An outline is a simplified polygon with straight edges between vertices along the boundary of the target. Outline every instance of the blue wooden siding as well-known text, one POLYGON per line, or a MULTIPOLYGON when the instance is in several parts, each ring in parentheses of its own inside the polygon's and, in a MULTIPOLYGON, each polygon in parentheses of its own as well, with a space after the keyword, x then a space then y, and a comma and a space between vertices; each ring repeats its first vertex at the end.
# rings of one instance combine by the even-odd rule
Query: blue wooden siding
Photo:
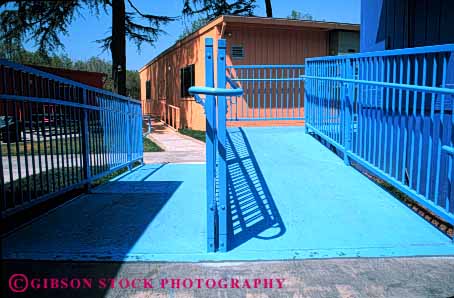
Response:
POLYGON ((361 51, 364 52, 433 45, 450 43, 454 42, 454 20, 452 17, 454 14, 454 1, 450 0, 362 0, 361 7, 361 51))
MULTIPOLYGON (((361 5, 361 21, 360 44, 361 52, 367 52, 435 45, 454 43, 454 0, 362 0, 361 5)), ((448 88, 454 88, 454 57, 450 57, 447 66, 446 76, 444 82, 438 81, 434 84, 437 86, 444 86, 448 88)), ((426 77, 430 79, 432 70, 429 62, 428 69, 419 69, 418 73, 419 81, 414 83, 425 85, 427 82, 422 82, 423 74, 426 70, 426 77)), ((452 96, 448 96, 447 105, 450 105, 452 101, 452 96)), ((435 102, 436 107, 440 105, 440 98, 437 98, 435 102)))

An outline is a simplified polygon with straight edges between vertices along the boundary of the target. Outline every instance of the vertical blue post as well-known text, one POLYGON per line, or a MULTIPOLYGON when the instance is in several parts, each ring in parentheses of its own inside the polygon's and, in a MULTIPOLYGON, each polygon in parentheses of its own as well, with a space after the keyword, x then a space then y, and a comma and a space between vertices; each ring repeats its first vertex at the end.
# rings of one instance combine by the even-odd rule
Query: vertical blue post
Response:
POLYGON ((139 122, 138 129, 140 132, 141 133, 137 133, 138 141, 139 146, 138 147, 138 151, 142 156, 142 158, 140 160, 141 165, 144 165, 143 150, 143 141, 142 134, 140 129, 142 126, 143 120, 142 111, 140 107, 138 118, 139 116, 139 122))
POLYGON ((132 163, 131 165, 132 156, 131 143, 132 143, 131 132, 131 123, 132 119, 131 114, 131 109, 130 100, 128 97, 127 104, 127 112, 126 117, 127 121, 126 126, 126 134, 127 150, 127 154, 128 170, 131 170, 132 163))
MULTIPOLYGON (((82 120, 82 137, 83 163, 83 167, 84 179, 88 180, 91 178, 90 159, 90 155, 89 132, 88 109, 84 107, 82 114, 83 119, 82 120)), ((87 89, 82 89, 83 97, 83 104, 87 106, 87 89)), ((88 192, 90 189, 90 180, 85 187, 88 192)))
MULTIPOLYGON (((206 174, 207 206, 207 248, 208 252, 214 252, 216 249, 216 219, 215 213, 216 209, 215 186, 215 170, 216 164, 214 143, 215 141, 215 113, 216 109, 214 100, 214 96, 208 95, 207 94, 205 102, 206 124, 206 174)), ((205 38, 205 85, 208 87, 214 87, 213 47, 213 38, 205 38)))
MULTIPOLYGON (((226 252, 228 248, 227 245, 227 217, 228 213, 227 198, 227 175, 226 152, 226 124, 227 102, 225 96, 218 96, 218 127, 217 134, 218 140, 219 168, 219 208, 218 212, 219 216, 219 251, 226 252)), ((226 39, 218 39, 218 46, 217 71, 217 88, 226 88, 226 39)))
MULTIPOLYGON (((309 133, 308 124, 311 120, 309 116, 311 112, 311 107, 309 106, 310 104, 308 99, 309 85, 309 81, 304 79, 303 84, 303 89, 300 90, 304 90, 304 105, 303 103, 304 111, 304 120, 305 126, 304 124, 306 134, 309 133)), ((306 61, 304 71, 306 75, 310 75, 310 67, 308 67, 308 63, 306 61)))
MULTIPOLYGON (((353 101, 352 97, 354 93, 352 92, 354 88, 354 84, 344 84, 342 88, 343 88, 343 99, 344 103, 341 107, 343 106, 345 115, 344 120, 345 118, 344 127, 344 138, 345 142, 344 149, 344 161, 346 165, 350 165, 350 161, 347 153, 351 150, 352 144, 352 119, 353 107, 352 105, 353 101)), ((347 59, 345 62, 345 74, 347 78, 351 79, 353 74, 351 62, 347 59)))

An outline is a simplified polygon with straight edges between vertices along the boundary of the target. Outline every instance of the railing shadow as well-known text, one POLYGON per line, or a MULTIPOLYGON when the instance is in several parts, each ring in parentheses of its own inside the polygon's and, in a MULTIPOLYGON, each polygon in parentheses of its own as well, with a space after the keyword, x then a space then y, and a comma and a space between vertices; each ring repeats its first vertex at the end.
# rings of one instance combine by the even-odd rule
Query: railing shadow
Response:
POLYGON ((242 128, 234 128, 228 130, 227 139, 227 170, 229 210, 228 223, 229 250, 236 248, 251 239, 256 238, 265 240, 278 238, 284 234, 286 229, 267 184, 256 160, 247 137, 242 128))

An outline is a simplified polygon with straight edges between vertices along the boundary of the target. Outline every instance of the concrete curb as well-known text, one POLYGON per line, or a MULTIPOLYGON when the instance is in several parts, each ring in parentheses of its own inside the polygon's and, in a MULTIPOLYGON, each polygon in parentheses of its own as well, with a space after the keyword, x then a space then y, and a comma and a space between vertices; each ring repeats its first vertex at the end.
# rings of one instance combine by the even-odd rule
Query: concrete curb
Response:
MULTIPOLYGON (((153 137, 151 133, 146 136, 146 137, 158 145, 162 150, 167 151, 167 150, 166 146, 156 139, 154 138, 153 137)), ((156 153, 154 152, 146 152, 149 153, 156 153)))

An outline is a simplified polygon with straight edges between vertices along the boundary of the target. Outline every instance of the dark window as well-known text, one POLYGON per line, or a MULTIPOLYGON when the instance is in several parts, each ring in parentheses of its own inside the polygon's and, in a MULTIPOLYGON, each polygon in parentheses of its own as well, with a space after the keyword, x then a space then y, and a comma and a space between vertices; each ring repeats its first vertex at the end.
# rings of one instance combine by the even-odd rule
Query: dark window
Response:
POLYGON ((232 46, 231 49, 231 55, 232 59, 237 59, 244 58, 244 50, 243 46, 232 46))
POLYGON ((146 99, 148 99, 146 100, 151 99, 151 84, 150 80, 147 80, 146 83, 146 99))
POLYGON ((190 97, 190 95, 188 91, 189 87, 194 86, 195 84, 195 65, 193 64, 181 69, 180 70, 180 79, 181 93, 181 97, 190 97))

